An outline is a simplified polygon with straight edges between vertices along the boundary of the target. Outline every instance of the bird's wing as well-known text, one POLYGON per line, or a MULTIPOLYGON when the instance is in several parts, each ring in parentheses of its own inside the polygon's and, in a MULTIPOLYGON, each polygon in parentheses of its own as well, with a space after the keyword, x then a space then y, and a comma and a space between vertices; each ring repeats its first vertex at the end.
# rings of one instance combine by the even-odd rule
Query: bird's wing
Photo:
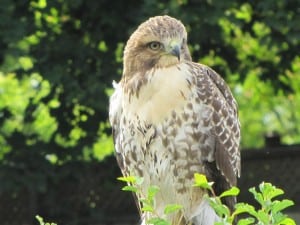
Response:
POLYGON ((236 177, 240 177, 240 153, 239 149, 240 139, 240 125, 238 117, 238 113, 237 104, 228 86, 225 82, 215 71, 208 67, 204 70, 206 71, 207 75, 212 81, 216 88, 216 96, 213 100, 212 104, 214 111, 212 121, 214 124, 214 133, 216 140, 216 150, 215 155, 217 167, 218 167, 229 182, 231 186, 236 185, 236 177))
MULTIPOLYGON (((201 153, 201 160, 205 165, 208 177, 215 182, 215 192, 219 194, 237 183, 237 178, 240 173, 240 154, 239 150, 240 134, 240 125, 237 113, 237 105, 228 86, 222 78, 213 70, 205 65, 193 63, 192 66, 198 68, 193 70, 197 77, 197 87, 199 95, 203 102, 210 110, 209 119, 208 117, 209 129, 208 133, 211 145, 208 152, 201 153)), ((225 202, 231 209, 234 203, 234 198, 226 200, 225 202)))

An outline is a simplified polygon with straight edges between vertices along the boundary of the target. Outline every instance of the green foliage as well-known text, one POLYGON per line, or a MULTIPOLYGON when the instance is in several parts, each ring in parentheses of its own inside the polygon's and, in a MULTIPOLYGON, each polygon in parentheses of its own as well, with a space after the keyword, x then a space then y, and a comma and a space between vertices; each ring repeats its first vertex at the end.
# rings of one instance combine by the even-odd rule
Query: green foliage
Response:
POLYGON ((213 183, 214 182, 208 182, 206 176, 202 174, 195 173, 194 176, 195 183, 194 186, 199 187, 205 189, 209 189, 207 190, 213 191, 212 187, 213 183))
MULTIPOLYGON (((195 185, 208 190, 214 195, 211 197, 207 197, 210 204, 219 216, 221 219, 221 221, 216 223, 218 225, 228 225, 232 224, 236 219, 238 225, 246 225, 251 224, 266 225, 296 225, 295 221, 287 216, 288 215, 282 213, 282 210, 294 205, 293 201, 287 199, 279 200, 274 200, 274 198, 285 193, 282 189, 276 187, 270 183, 262 182, 259 186, 259 190, 256 190, 254 187, 249 189, 255 199, 261 207, 257 209, 253 206, 247 203, 237 203, 235 206, 235 210, 231 213, 229 209, 226 205, 222 204, 222 197, 235 196, 239 195, 239 190, 237 187, 233 187, 230 189, 225 191, 218 196, 216 196, 212 190, 212 184, 204 180, 203 178, 199 186, 199 180, 195 179, 195 185), (241 215, 241 218, 237 217, 241 215)), ((195 174, 195 178, 200 176, 205 177, 204 175, 200 174, 195 174)))
POLYGON ((44 222, 43 218, 38 215, 36 217, 37 221, 38 219, 39 225, 58 225, 56 223, 52 223, 44 222))
MULTIPOLYGON (((240 191, 237 187, 233 187, 228 190, 226 190, 218 196, 216 196, 213 190, 213 182, 208 182, 205 175, 196 173, 194 176, 194 186, 207 190, 213 195, 210 198, 208 195, 204 196, 220 218, 220 221, 215 223, 217 225, 231 225, 236 222, 239 225, 257 224, 258 225, 296 225, 295 221, 281 211, 295 204, 289 199, 277 200, 273 199, 284 194, 283 190, 269 183, 262 182, 259 186, 259 190, 256 190, 254 187, 249 189, 255 199, 261 207, 257 209, 253 206, 247 203, 240 202, 235 204, 235 209, 232 213, 227 206, 222 203, 222 198, 227 197, 237 197, 240 191)), ((150 213, 151 217, 147 222, 147 224, 160 225, 171 225, 170 221, 166 220, 165 218, 157 217, 155 205, 155 195, 159 192, 159 188, 156 186, 149 186, 147 195, 143 196, 142 190, 143 178, 130 176, 126 177, 121 177, 117 179, 128 183, 128 185, 124 186, 122 190, 134 192, 139 197, 139 201, 143 206, 140 211, 150 213)), ((166 205, 164 211, 165 215, 176 212, 182 208, 182 206, 177 204, 173 204, 169 205, 166 205)))
MULTIPOLYGON (((278 16, 274 14, 273 7, 270 8, 269 2, 256 4, 248 3, 241 4, 240 7, 228 7, 225 12, 225 16, 221 17, 218 22, 222 32, 222 40, 228 49, 232 49, 232 57, 228 56, 223 57, 217 56, 215 52, 211 53, 200 60, 209 65, 224 70, 224 73, 231 86, 239 106, 239 113, 242 129, 242 147, 260 147, 264 144, 263 136, 276 132, 280 134, 284 143, 290 144, 299 142, 299 121, 299 117, 294 116, 298 111, 290 99, 293 99, 299 95, 300 88, 291 88, 293 82, 282 82, 283 79, 288 79, 289 74, 299 77, 300 71, 295 68, 299 54, 294 51, 296 46, 294 44, 299 42, 290 37, 287 30, 299 36, 299 29, 293 27, 285 29, 280 19, 283 15, 278 16), (272 16, 272 20, 267 17, 263 17, 264 13, 272 16), (262 10, 268 8, 268 12, 262 10), (290 73, 291 68, 295 69, 290 73)), ((290 16, 286 19, 292 22, 290 17, 295 17, 296 15, 288 10, 290 16)), ((282 9, 289 6, 285 4, 280 4, 276 6, 282 9)))

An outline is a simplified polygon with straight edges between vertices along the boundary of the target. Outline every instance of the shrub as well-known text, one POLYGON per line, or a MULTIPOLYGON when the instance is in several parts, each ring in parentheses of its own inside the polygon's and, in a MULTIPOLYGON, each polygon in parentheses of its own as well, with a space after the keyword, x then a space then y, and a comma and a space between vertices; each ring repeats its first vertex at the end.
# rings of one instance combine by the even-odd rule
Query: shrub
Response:
MULTIPOLYGON (((249 189, 249 190, 260 207, 256 209, 253 205, 241 202, 235 204, 235 209, 232 213, 227 206, 222 203, 222 198, 230 196, 237 196, 240 190, 236 187, 232 187, 231 189, 225 191, 218 196, 216 196, 212 187, 213 182, 208 182, 206 176, 201 174, 194 174, 195 182, 194 186, 207 190, 211 195, 205 195, 205 197, 222 221, 214 223, 217 225, 232 225, 236 220, 238 225, 246 225, 250 224, 265 225, 296 225, 295 221, 282 212, 285 209, 293 205, 293 201, 287 199, 279 200, 273 199, 285 193, 282 189, 276 187, 270 183, 262 182, 257 189, 253 187, 249 189)), ((121 177, 117 179, 127 183, 128 185, 124 186, 122 190, 129 191, 141 196, 138 200, 142 206, 141 211, 150 213, 153 216, 145 223, 156 225, 170 225, 171 223, 157 214, 155 207, 155 194, 159 191, 159 187, 155 186, 150 186, 146 196, 141 191, 141 187, 143 184, 143 178, 130 176, 126 177, 121 177)), ((177 204, 167 204, 164 211, 165 215, 176 212, 182 208, 182 206, 177 204)))

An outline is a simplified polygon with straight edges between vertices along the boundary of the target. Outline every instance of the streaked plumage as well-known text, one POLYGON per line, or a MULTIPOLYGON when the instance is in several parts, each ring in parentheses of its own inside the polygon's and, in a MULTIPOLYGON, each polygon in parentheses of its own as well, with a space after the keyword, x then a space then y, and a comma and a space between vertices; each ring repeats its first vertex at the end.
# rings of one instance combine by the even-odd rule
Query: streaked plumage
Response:
MULTIPOLYGON (((183 225, 191 223, 195 225, 211 225, 217 218, 215 213, 203 199, 203 190, 193 187, 193 176, 195 172, 206 174, 210 181, 215 181, 215 189, 218 194, 236 183, 236 177, 240 175, 240 155, 239 151, 240 127, 237 112, 237 105, 228 87, 224 81, 217 73, 207 66, 192 62, 187 45, 187 36, 185 28, 181 22, 168 16, 157 16, 150 19, 140 25, 127 42, 124 53, 124 69, 122 78, 119 84, 115 84, 115 91, 111 98, 109 114, 110 120, 112 126, 117 159, 123 174, 144 177, 143 190, 145 193, 149 185, 156 185, 161 188, 155 199, 157 213, 162 217, 165 204, 183 204, 183 208, 178 214, 171 214, 169 218, 173 225, 183 225)), ((235 199, 229 198, 225 202, 231 209, 235 199)), ((150 215, 144 214, 145 221, 150 215)))

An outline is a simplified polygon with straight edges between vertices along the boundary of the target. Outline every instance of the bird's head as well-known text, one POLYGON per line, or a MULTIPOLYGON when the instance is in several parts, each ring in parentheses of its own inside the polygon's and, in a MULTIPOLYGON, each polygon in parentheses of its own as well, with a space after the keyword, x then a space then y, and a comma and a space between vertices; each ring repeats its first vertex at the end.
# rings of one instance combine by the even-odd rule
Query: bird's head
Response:
POLYGON ((191 57, 187 45, 187 33, 183 24, 178 20, 168 16, 157 16, 149 19, 140 25, 134 33, 132 34, 127 43, 124 52, 124 75, 130 77, 139 72, 143 73, 155 67, 160 68, 172 66, 185 60, 191 61, 191 57))

